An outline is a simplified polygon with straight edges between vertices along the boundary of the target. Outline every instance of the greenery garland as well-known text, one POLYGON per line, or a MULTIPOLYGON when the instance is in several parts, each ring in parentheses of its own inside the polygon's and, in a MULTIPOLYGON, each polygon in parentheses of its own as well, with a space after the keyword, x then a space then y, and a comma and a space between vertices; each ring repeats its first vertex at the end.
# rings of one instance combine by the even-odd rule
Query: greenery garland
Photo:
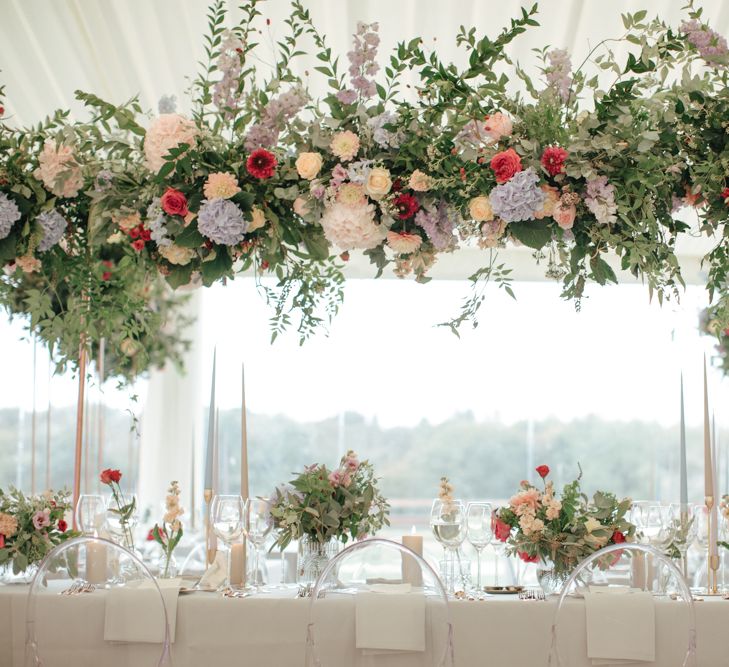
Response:
MULTIPOLYGON (((492 39, 462 27, 455 40, 468 57, 465 68, 444 61, 418 38, 398 44, 380 75, 378 24, 358 24, 346 74, 301 0, 294 0, 269 78, 263 84, 252 61, 259 48, 261 13, 255 0, 242 5, 243 21, 227 30, 224 0, 217 0, 209 11, 205 67, 193 84, 193 118, 181 116, 164 99, 160 114, 147 123, 135 101, 118 107, 88 93, 76 93, 95 114, 88 123, 70 125, 61 113, 32 133, 2 128, 3 149, 15 149, 20 159, 5 156, 3 189, 22 211, 0 251, 1 258, 39 258, 45 274, 74 263, 72 251, 37 252, 37 213, 55 206, 81 221, 89 213, 89 228, 76 254, 84 255, 93 235, 121 243, 124 262, 154 268, 174 287, 226 280, 247 269, 277 278, 276 287, 262 286, 273 306, 273 338, 291 324, 294 311, 302 340, 333 317, 343 297, 342 266, 354 249, 364 251, 380 275, 389 264, 398 276, 412 275, 422 283, 439 255, 465 245, 483 248, 487 260, 471 278, 474 287, 459 316, 446 323, 455 333, 466 321, 474 324, 489 280, 513 295, 509 269, 497 256, 509 244, 531 247, 536 261, 546 261, 546 276, 563 281, 563 296, 579 304, 587 282, 618 282, 607 256, 616 255, 621 268, 644 280, 659 300, 679 297, 683 282, 675 250, 680 234, 705 235, 717 241, 706 259, 709 270, 708 288, 722 322, 729 320, 726 285, 729 259, 725 238, 729 216, 729 102, 726 41, 701 21, 701 10, 689 4, 686 19, 677 29, 640 11, 622 16, 625 31, 618 39, 602 41, 574 71, 566 51, 539 50, 542 78, 537 81, 507 55, 506 47, 536 22, 536 4, 492 39), (75 179, 77 162, 87 183, 104 178, 104 187, 60 200, 46 178, 33 174, 25 163, 60 162, 46 142, 65 154, 54 187, 62 189, 75 179), (290 64, 307 51, 311 42, 330 91, 322 100, 313 100, 290 64), (693 207, 699 222, 695 228, 674 217, 680 207, 693 207), (609 47, 612 41, 631 45, 625 62, 618 62, 609 47), (408 71, 418 79, 414 90, 402 85, 408 71), (527 93, 512 92, 517 81, 527 93)), ((109 310, 131 307, 130 295, 108 301, 109 310)))

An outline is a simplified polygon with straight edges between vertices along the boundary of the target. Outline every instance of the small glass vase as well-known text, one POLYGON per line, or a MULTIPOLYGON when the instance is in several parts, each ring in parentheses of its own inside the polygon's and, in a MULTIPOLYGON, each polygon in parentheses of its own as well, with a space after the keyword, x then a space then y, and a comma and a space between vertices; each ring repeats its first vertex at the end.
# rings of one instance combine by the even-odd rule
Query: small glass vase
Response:
POLYGON ((173 552, 168 558, 167 554, 163 551, 158 557, 157 561, 158 579, 172 579, 178 576, 178 566, 173 552))
POLYGON ((0 566, 0 585, 25 585, 30 584, 39 566, 38 563, 29 564, 23 571, 16 573, 13 572, 13 564, 11 560, 0 566))
POLYGON ((323 572, 329 562, 339 552, 339 543, 336 539, 331 539, 325 542, 320 542, 305 534, 299 541, 297 565, 297 583, 303 586, 308 586, 313 585, 323 572))
POLYGON ((560 594, 571 573, 570 569, 564 568, 556 568, 554 564, 550 561, 540 561, 537 566, 536 576, 540 586, 546 596, 550 596, 560 594))

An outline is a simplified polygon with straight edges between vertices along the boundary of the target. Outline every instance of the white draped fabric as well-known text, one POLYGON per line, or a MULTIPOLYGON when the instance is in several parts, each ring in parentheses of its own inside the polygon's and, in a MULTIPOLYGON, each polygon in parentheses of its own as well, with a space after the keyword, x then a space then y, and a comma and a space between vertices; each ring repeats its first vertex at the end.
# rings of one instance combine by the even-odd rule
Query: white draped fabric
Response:
MULTIPOLYGON (((218 667, 303 667, 309 600, 283 598, 278 593, 245 599, 226 599, 214 594, 181 595, 178 602, 176 635, 171 654, 176 667, 197 667, 203 664, 218 667)), ((523 601, 512 598, 492 598, 485 602, 457 601, 450 603, 455 636, 455 660, 457 667, 546 667, 550 643, 550 629, 557 601, 523 601)), ((78 597, 53 597, 49 602, 58 606, 57 623, 49 640, 58 647, 44 667, 99 667, 141 667, 154 664, 159 652, 159 645, 105 645, 103 641, 105 592, 78 597), (73 605, 74 613, 67 613, 73 605)), ((726 664, 727 642, 725 627, 729 627, 729 602, 715 598, 696 603, 698 658, 698 667, 717 667, 726 664)), ((679 601, 656 599, 656 667, 675 667, 681 664, 687 643, 687 608, 679 601)), ((26 587, 10 586, 0 590, 0 663, 5 667, 22 667, 26 587)), ((569 600, 560 616, 560 647, 564 667, 592 667, 586 657, 585 608, 583 600, 569 600)), ((333 601, 331 614, 326 620, 327 628, 342 645, 342 665, 354 665, 354 605, 349 601, 333 601)))

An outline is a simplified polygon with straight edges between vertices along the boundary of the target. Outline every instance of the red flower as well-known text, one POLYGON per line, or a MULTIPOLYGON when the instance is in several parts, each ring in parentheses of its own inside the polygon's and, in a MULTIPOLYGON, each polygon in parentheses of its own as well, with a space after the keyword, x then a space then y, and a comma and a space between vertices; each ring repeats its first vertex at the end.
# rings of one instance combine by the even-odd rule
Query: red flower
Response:
POLYGON ((0 533, 0 548, 4 548, 5 546, 5 535, 0 533))
POLYGON ((393 182, 391 188, 392 192, 398 192, 402 189, 403 183, 402 184, 402 179, 398 178, 396 178, 393 182))
POLYGON ((140 228, 140 239, 146 242, 151 240, 151 231, 147 229, 142 228, 141 230, 140 228))
POLYGON ((349 261, 350 257, 350 255, 348 251, 345 251, 340 254, 340 259, 345 262, 349 261))
POLYGON ((722 190, 721 195, 722 198, 727 206, 729 206, 729 187, 727 187, 722 190))
POLYGON ((62 519, 61 518, 58 522, 58 528, 60 532, 65 533, 67 529, 68 526, 66 521, 62 519))
POLYGON ((617 544, 626 543, 626 538, 625 536, 622 532, 615 530, 612 536, 612 539, 613 543, 617 544))
POLYGON ((132 247, 136 250, 134 251, 140 252, 144 249, 145 245, 145 241, 141 240, 142 239, 138 239, 134 241, 133 240, 132 247))
POLYGON ((394 201, 394 205, 397 210, 399 219, 403 220, 411 218, 419 210, 420 205, 417 199, 412 194, 399 194, 394 201))
POLYGON ((154 541, 155 538, 154 533, 155 528, 153 528, 149 530, 149 531, 146 538, 147 541, 154 541))
POLYGON ((511 527, 506 523, 499 519, 498 515, 493 512, 491 522, 493 531, 497 539, 502 542, 506 542, 510 535, 511 527))
POLYGON ((168 215, 176 215, 181 217, 185 217, 189 213, 187 205, 187 200, 184 194, 180 191, 170 187, 169 186, 162 196, 160 202, 163 209, 168 215))
POLYGON ((113 482, 119 483, 122 476, 122 473, 117 469, 104 469, 100 475, 100 479, 101 483, 106 484, 110 484, 113 482))
POLYGON ((259 148, 252 152, 248 158, 246 164, 247 171, 255 178, 263 179, 270 178, 275 173, 275 169, 277 165, 277 161, 274 155, 263 148, 259 148))
POLYGON ((545 149, 541 158, 541 162, 547 171, 551 176, 555 176, 563 171, 564 167, 564 163, 569 153, 564 149, 560 147, 550 146, 545 149))
POLYGON ((539 561, 539 557, 537 555, 531 556, 527 554, 528 553, 521 551, 523 552, 518 552, 518 557, 519 555, 520 559, 526 563, 535 563, 539 561))
POLYGON ((539 474, 541 478, 545 479, 547 475, 548 476, 550 472, 550 468, 546 465, 540 465, 535 469, 538 474, 539 474))
POLYGON ((109 271, 106 271, 102 273, 102 279, 103 281, 107 281, 111 279, 112 275, 113 274, 109 271))
POLYGON ((492 159, 490 163, 490 168, 494 171, 497 183, 501 184, 507 182, 513 175, 522 170, 521 158, 512 147, 507 150, 496 154, 492 159))
POLYGON ((128 234, 129 234, 130 238, 135 239, 139 238, 140 234, 140 228, 141 227, 137 226, 129 230, 128 234))
POLYGON ((4 116, 5 110, 4 106, 0 105, 0 117, 4 116))

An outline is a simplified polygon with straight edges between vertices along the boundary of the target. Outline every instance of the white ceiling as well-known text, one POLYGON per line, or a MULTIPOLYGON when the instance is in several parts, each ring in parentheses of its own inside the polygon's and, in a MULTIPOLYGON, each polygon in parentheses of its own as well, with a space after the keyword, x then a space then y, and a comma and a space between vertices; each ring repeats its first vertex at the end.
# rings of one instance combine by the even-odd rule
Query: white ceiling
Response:
MULTIPOLYGON (((187 107, 185 89, 197 70, 196 62, 203 57, 202 36, 206 28, 206 0, 0 0, 0 81, 6 85, 5 113, 19 124, 36 123, 57 107, 71 108, 76 115, 83 114, 73 95, 76 89, 90 91, 117 104, 139 93, 143 108, 154 109, 161 94, 176 94, 181 111, 187 107)), ((461 23, 494 37, 527 2, 510 0, 302 0, 335 53, 345 58, 357 20, 380 22, 381 56, 399 41, 420 35, 427 45, 435 45, 442 59, 460 60, 454 39, 461 23)), ((537 19, 541 25, 524 33, 510 49, 510 54, 524 63, 536 65, 530 49, 547 45, 569 49, 576 66, 601 39, 620 36, 624 31, 619 13, 644 9, 676 25, 681 21, 683 0, 610 0, 543 0, 537 19)), ((269 28, 261 21, 262 44, 271 44, 287 33, 283 20, 288 14, 289 0, 263 0, 260 4, 264 17, 272 20, 269 28)), ((729 0, 708 0, 704 3, 706 20, 723 35, 729 34, 729 0)), ((706 250, 706 243, 689 240, 684 245, 689 280, 700 280, 696 258, 706 250)), ((313 59, 300 59, 294 68, 301 73, 315 65, 313 59)), ((518 252, 514 261, 527 267, 534 265, 527 255, 521 259, 518 252)), ((260 49, 262 72, 271 49, 260 49)), ((315 95, 322 89, 318 79, 309 86, 315 95)), ((234 2, 230 2, 232 21, 239 15, 234 2)))

